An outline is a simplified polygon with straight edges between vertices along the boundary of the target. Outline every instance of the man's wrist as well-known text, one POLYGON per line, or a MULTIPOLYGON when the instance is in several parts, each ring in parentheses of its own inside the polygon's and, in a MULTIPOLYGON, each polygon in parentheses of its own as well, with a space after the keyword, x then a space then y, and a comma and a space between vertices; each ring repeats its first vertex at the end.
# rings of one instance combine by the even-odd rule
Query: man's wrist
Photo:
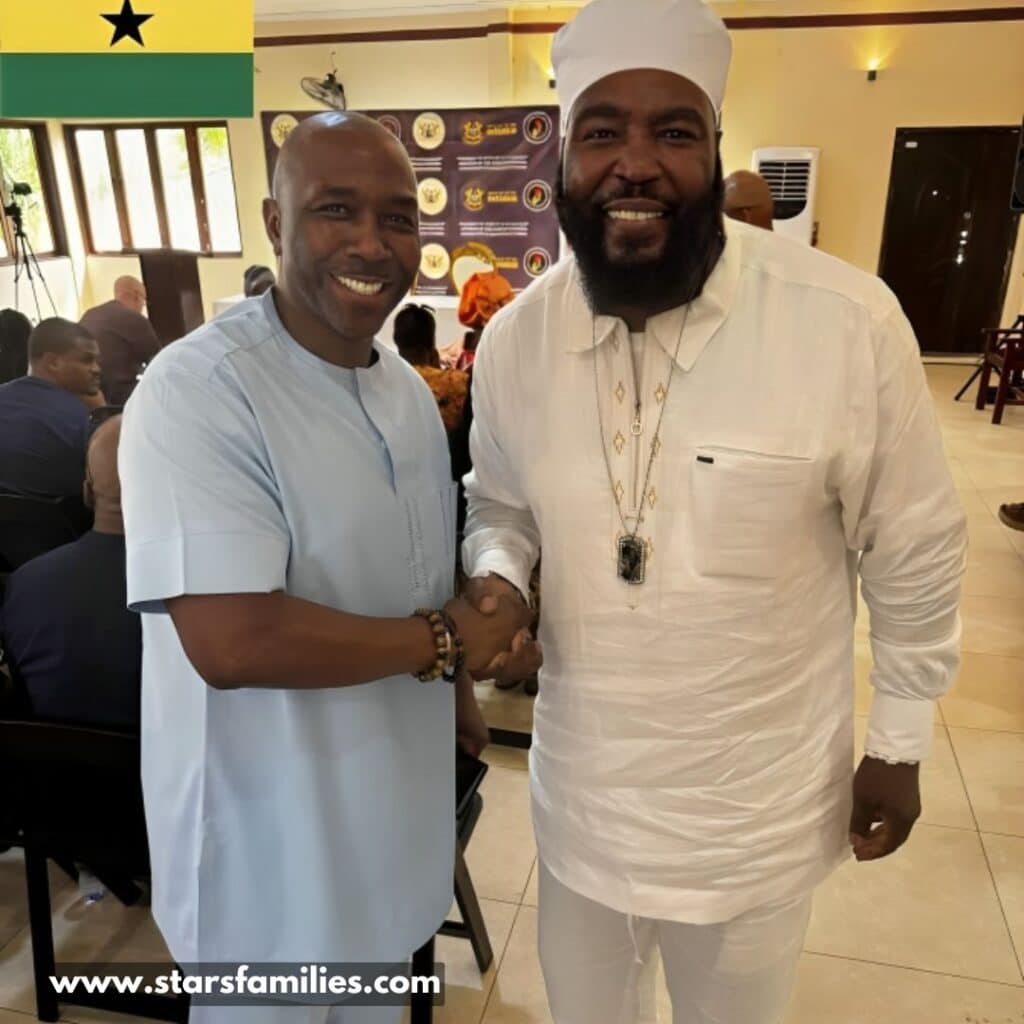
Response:
POLYGON ((528 593, 524 594, 511 580, 499 573, 490 570, 486 578, 493 578, 508 586, 515 596, 519 598, 526 607, 532 608, 528 593))
POLYGON ((428 620, 418 615, 412 615, 408 621, 411 632, 412 648, 414 664, 410 671, 413 676, 431 670, 437 660, 437 644, 434 629, 428 620))

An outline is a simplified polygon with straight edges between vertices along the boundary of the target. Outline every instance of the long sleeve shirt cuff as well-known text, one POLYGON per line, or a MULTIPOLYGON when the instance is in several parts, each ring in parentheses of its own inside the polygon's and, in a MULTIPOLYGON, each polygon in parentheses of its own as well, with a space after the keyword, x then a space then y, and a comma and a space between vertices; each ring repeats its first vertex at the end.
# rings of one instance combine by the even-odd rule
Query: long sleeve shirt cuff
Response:
POLYGON ((529 604, 529 585, 531 568, 513 554, 499 549, 489 549, 479 553, 471 565, 466 566, 467 574, 472 577, 486 576, 490 573, 496 573, 510 582, 520 591, 525 601, 529 604))
POLYGON ((925 699, 903 699, 888 694, 876 692, 872 705, 864 753, 889 761, 906 762, 919 762, 925 759, 930 752, 934 731, 935 701, 925 699))

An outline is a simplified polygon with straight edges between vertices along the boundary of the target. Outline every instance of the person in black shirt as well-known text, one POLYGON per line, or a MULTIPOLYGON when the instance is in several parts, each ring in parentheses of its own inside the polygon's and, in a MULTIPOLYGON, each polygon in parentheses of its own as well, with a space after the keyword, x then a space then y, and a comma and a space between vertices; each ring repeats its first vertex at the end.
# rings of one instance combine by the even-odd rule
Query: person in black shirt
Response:
POLYGON ((0 385, 28 374, 28 340, 32 329, 31 322, 19 311, 9 308, 0 310, 0 385))
POLYGON ((58 498, 81 494, 84 475, 84 454, 89 408, 105 403, 100 388, 99 348, 90 334, 77 324, 56 317, 42 321, 29 337, 30 374, 0 386, 0 492, 42 498, 58 498))
POLYGON ((115 281, 113 299, 85 312, 79 323, 97 339, 100 349, 103 390, 112 404, 125 405, 135 387, 138 377, 160 349, 161 343, 151 322, 142 312, 146 308, 147 296, 143 282, 126 274, 115 281))
POLYGON ((26 693, 33 714, 43 719, 104 726, 138 728, 139 716, 141 657, 141 626, 137 614, 128 610, 126 594, 125 545, 117 462, 121 417, 117 415, 104 422, 93 435, 88 448, 85 500, 95 511, 94 528, 81 538, 30 561, 9 577, 0 619, 0 638, 18 682, 26 693))

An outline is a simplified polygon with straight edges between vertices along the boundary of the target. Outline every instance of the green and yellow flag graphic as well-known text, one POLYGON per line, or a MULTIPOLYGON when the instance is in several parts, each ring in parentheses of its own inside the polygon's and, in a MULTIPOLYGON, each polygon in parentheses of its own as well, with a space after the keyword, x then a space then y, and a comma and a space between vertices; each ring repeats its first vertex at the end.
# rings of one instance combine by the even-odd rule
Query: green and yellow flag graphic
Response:
POLYGON ((49 0, 41 5, 28 0, 0 0, 0 117, 250 117, 253 112, 253 0, 49 0))

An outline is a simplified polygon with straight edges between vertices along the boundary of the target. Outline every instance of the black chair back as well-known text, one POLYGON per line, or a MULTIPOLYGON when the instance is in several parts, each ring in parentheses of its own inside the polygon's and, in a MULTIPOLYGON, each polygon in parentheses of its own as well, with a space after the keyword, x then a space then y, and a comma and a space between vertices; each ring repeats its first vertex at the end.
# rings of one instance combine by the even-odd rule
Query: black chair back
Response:
POLYGON ((0 720, 0 816, 6 833, 13 829, 15 842, 23 846, 27 841, 52 859, 85 862, 98 874, 105 870, 122 877, 143 877, 150 871, 140 772, 140 743, 138 735, 94 728, 44 722, 0 720))
POLYGON ((84 507, 79 499, 45 499, 0 493, 0 568, 10 572, 39 555, 76 539, 88 526, 81 511, 84 507))

